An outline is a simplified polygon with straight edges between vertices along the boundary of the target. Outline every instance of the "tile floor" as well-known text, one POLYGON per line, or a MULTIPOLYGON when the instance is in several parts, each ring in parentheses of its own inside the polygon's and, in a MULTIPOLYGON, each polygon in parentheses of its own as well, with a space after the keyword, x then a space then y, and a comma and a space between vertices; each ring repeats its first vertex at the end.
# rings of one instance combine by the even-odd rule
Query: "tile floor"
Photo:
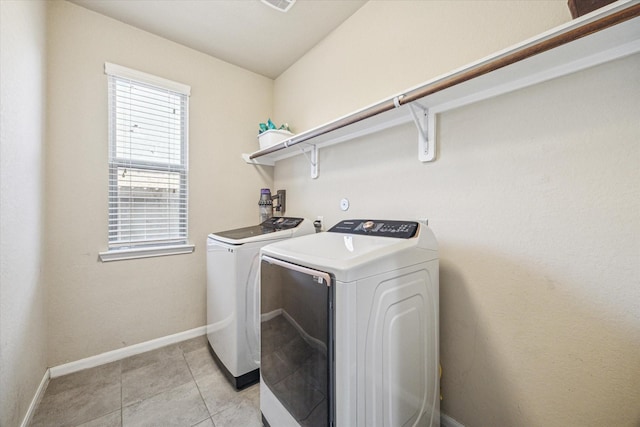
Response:
POLYGON ((259 385, 254 385, 239 392, 235 391, 214 362, 207 347, 206 335, 94 368, 51 379, 43 397, 36 410, 30 426, 35 427, 81 426, 86 427, 177 426, 194 427, 257 427, 262 425, 259 407, 259 385))

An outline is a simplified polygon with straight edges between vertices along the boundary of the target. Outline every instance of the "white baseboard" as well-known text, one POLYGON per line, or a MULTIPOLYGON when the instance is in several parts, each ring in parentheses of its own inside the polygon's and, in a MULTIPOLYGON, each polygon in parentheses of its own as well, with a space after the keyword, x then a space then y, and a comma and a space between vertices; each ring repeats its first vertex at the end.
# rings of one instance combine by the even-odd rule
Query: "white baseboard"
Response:
POLYGON ((206 334, 206 326, 202 326, 194 329, 129 346, 90 357, 50 368, 50 377, 53 378, 112 362, 162 347, 206 334))
POLYGON ((441 412, 441 427, 465 427, 465 426, 449 416, 441 412))
POLYGON ((36 409, 45 391, 49 381, 50 377, 50 369, 47 368, 43 377, 32 400, 20 426, 22 427, 26 427, 30 424, 36 409))

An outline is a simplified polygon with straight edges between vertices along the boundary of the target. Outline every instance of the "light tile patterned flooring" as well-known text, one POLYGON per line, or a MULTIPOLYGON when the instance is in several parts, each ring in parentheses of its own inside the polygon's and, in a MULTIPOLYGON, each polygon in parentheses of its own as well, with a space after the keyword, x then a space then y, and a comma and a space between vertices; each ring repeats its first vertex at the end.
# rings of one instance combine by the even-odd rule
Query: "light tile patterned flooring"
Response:
POLYGON ((233 388, 215 363, 208 350, 206 336, 202 336, 94 368, 51 379, 31 422, 30 427, 134 427, 142 426, 213 427, 262 427, 259 406, 259 384, 238 392, 233 388))

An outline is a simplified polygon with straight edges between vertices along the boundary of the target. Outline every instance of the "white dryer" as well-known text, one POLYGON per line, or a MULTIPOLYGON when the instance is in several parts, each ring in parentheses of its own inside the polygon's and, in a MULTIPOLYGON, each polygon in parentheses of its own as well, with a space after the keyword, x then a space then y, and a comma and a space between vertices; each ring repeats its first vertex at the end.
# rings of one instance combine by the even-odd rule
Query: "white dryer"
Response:
POLYGON ((259 225, 213 233, 208 236, 207 243, 207 334, 210 350, 214 358, 232 384, 240 389, 259 381, 259 307, 258 289, 259 249, 268 243, 316 232, 311 221, 302 218, 280 217, 273 217, 259 225))
POLYGON ((277 427, 318 426, 357 427, 440 426, 439 404, 438 345, 439 288, 437 241, 426 224, 410 221, 350 220, 341 222, 326 232, 270 244, 261 249, 261 375, 260 404, 264 425, 277 427))

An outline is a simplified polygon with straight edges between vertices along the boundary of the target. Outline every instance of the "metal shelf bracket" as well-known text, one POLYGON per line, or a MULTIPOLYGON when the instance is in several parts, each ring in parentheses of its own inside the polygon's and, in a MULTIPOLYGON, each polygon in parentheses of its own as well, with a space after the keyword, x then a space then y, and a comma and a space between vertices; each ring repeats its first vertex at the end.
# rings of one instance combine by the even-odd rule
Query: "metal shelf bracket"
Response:
POLYGON ((307 146, 312 148, 308 151, 310 155, 306 155, 308 154, 302 146, 299 147, 301 152, 308 161, 309 161, 311 169, 310 170, 310 178, 314 179, 318 178, 319 174, 318 173, 318 163, 319 165, 318 156, 318 149, 316 144, 302 143, 307 146))
POLYGON ((430 109, 416 102, 414 102, 409 105, 411 114, 418 131, 419 160, 423 162, 430 162, 435 160, 436 155, 435 126, 435 113, 430 112, 430 109))

